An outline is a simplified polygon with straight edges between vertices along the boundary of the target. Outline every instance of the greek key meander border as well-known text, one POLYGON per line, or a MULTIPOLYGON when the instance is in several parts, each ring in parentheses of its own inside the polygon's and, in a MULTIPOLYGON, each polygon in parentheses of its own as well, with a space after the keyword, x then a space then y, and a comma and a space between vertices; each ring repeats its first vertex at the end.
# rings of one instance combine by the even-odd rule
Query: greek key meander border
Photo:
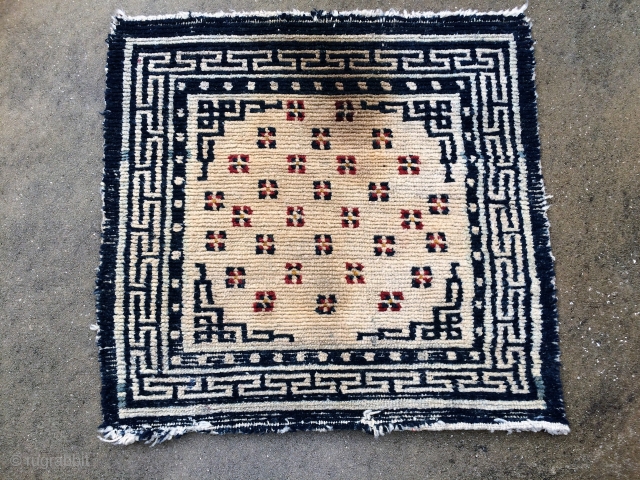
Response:
MULTIPOLYGON (((527 263, 530 267, 536 264, 533 260, 533 249, 531 244, 532 242, 530 227, 528 223, 528 206, 526 202, 527 195, 526 176, 521 172, 526 171, 522 153, 522 147, 519 136, 520 133, 519 128, 519 115, 518 108, 510 109, 509 107, 517 106, 517 88, 513 88, 517 83, 517 75, 515 55, 515 45, 510 34, 508 37, 511 39, 509 53, 510 53, 509 62, 511 69, 512 80, 511 85, 511 91, 513 96, 510 103, 507 102, 507 106, 502 108, 508 114, 512 113, 514 118, 510 118, 509 125, 510 127, 515 129, 516 142, 519 161, 520 180, 519 184, 520 190, 520 199, 524 199, 525 208, 521 210, 524 217, 521 226, 525 231, 522 239, 527 242, 526 249, 528 254, 527 263), (515 125, 515 128, 511 126, 511 119, 515 125)), ((539 331, 538 332, 537 336, 534 331, 531 336, 532 344, 532 348, 531 353, 534 358, 532 365, 532 372, 535 377, 539 376, 540 365, 540 361, 537 357, 540 339, 539 338, 540 321, 539 314, 540 307, 537 305, 531 308, 531 310, 534 318, 532 318, 532 326, 539 331), (539 318, 535 318, 537 312, 539 318)), ((117 342, 119 350, 118 359, 118 375, 120 379, 125 378, 128 372, 122 372, 122 362, 125 358, 121 355, 124 347, 121 342, 117 342), (125 373, 125 377, 120 376, 121 373, 125 373)), ((537 281, 534 274, 530 276, 532 282, 531 287, 532 301, 537 304, 537 293, 540 291, 536 284, 537 281)), ((123 145, 123 167, 125 167, 123 171, 127 169, 129 149, 123 145)), ((121 211, 128 211, 128 205, 126 205, 126 199, 121 195, 120 203, 121 211), (125 209, 121 209, 124 205, 125 209)), ((126 129, 128 122, 128 114, 126 106, 123 115, 123 129, 126 129)), ((123 315, 124 311, 119 301, 116 305, 116 314, 123 315)), ((492 40, 497 36, 470 35, 471 39, 475 40, 479 37, 488 37, 492 40)), ((438 41, 447 41, 441 36, 433 36, 432 39, 438 41)), ((122 259, 121 255, 123 246, 119 245, 118 248, 119 260, 122 259)), ((187 383, 184 378, 177 377, 177 382, 183 384, 187 383)), ((120 317, 121 321, 115 323, 124 326, 124 318, 120 317)), ((170 383, 172 379, 167 378, 163 379, 163 383, 170 383)), ((362 366, 359 365, 352 367, 358 370, 363 370, 362 366)), ((118 261, 118 268, 122 269, 123 262, 118 261)), ((402 366, 389 368, 394 368, 400 372, 402 371, 402 366)), ((179 373, 193 374, 196 372, 184 371, 179 373)), ((415 369, 417 365, 413 364, 407 368, 415 369)), ((416 36, 410 36, 411 41, 416 41, 416 36)), ((440 366, 437 365, 430 365, 430 368, 434 369, 440 366)), ((151 395, 142 397, 146 400, 151 399, 151 395)), ((132 97, 126 95, 131 92, 125 92, 125 98, 128 99, 132 97)), ((289 377, 297 375, 295 371, 294 373, 288 374, 289 377)), ((514 176, 510 176, 510 180, 515 183, 514 176)), ((274 369, 271 367, 258 367, 264 369, 274 369)), ((172 136, 173 132, 169 131, 166 135, 172 136)), ((117 335, 117 339, 123 339, 122 335, 117 335)), ((202 41, 202 39, 195 40, 193 39, 188 39, 191 41, 202 41)), ((498 209, 502 208, 502 204, 497 204, 498 209)), ((121 216, 122 221, 121 226, 124 221, 125 216, 121 216)), ((125 175, 122 175, 123 183, 124 185, 125 175)), ((487 245, 483 243, 483 248, 487 249, 487 245)), ((363 36, 368 41, 371 37, 363 36)), ((408 75, 404 74, 400 77, 409 77, 408 75)), ((282 41, 282 37, 278 36, 277 39, 282 41)), ((128 135, 123 135, 123 138, 128 138, 128 135)), ((499 375, 504 377, 504 371, 499 375)), ((167 387, 169 391, 174 387, 167 387)), ((329 41, 331 37, 324 38, 329 41)), ((488 262, 487 255, 484 260, 488 262)), ((169 44, 175 42, 163 42, 169 44)), ((175 44, 180 42, 176 39, 175 44)), ((144 42, 134 42, 133 43, 146 43, 144 42)), ((162 132, 157 132, 163 135, 165 134, 162 132)), ((486 219, 483 214, 481 218, 486 219)), ((122 275, 117 278, 124 278, 122 275)), ((326 405, 326 402, 322 402, 323 405, 326 405)), ((461 38, 456 38, 457 42, 461 38)), ((128 44, 128 48, 133 44, 128 44)), ((170 167, 171 162, 167 162, 170 167)), ((481 142, 478 138, 477 143, 481 142)), ((502 35, 497 37, 506 37, 502 35)), ((131 59, 128 56, 129 63, 131 59)), ((130 74, 127 69, 127 75, 130 74)), ((424 78, 425 74, 420 76, 424 78)), ((482 84, 483 88, 485 85, 483 82, 482 84)), ((121 227, 120 233, 123 233, 121 227)), ((316 369, 317 365, 312 367, 316 369)), ((247 370, 246 366, 243 370, 247 370)), ((337 375, 333 375, 334 379, 337 375)), ((132 384, 136 384, 135 380, 132 384)), ((487 296, 490 294, 487 291, 487 296)), ((125 272, 120 271, 121 274, 125 272)), ((447 367, 444 365, 440 367, 447 367)), ((124 366, 126 371, 128 369, 124 366)), ((345 37, 341 37, 342 40, 345 37)), ((129 53, 132 50, 128 50, 129 53)), ((180 371, 176 371, 177 374, 180 371)), ((276 383, 273 385, 277 385, 277 381, 276 383)), ((435 402, 439 404, 441 402, 435 402)), ((502 404, 504 402, 498 402, 502 404)), ((504 329, 502 333, 504 334, 504 329)))

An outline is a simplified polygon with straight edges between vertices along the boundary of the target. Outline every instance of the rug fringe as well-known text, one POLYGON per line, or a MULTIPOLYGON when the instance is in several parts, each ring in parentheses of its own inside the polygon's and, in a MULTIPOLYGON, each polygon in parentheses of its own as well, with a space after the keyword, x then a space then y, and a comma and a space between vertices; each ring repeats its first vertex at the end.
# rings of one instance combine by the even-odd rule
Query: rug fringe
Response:
MULTIPOLYGON (((189 425, 183 425, 168 427, 154 427, 150 425, 138 427, 125 426, 109 427, 102 428, 98 430, 100 440, 113 445, 129 445, 140 441, 152 446, 180 437, 188 433, 206 433, 214 435, 225 433, 243 433, 242 428, 229 429, 229 427, 223 426, 215 426, 206 420, 189 425)), ((294 431, 291 426, 273 425, 266 424, 256 429, 252 428, 253 431, 258 431, 262 433, 269 433, 273 432, 282 434, 294 431)), ((334 427, 328 426, 319 426, 306 429, 306 431, 326 432, 332 431, 334 427)))
MULTIPOLYGON (((490 423, 468 423, 464 422, 448 423, 441 420, 432 420, 416 425, 407 425, 390 421, 378 421, 373 417, 383 411, 364 410, 360 420, 355 426, 354 430, 360 430, 372 434, 376 438, 398 431, 448 431, 481 430, 493 432, 503 431, 509 433, 525 431, 534 432, 543 431, 553 435, 566 435, 571 432, 568 425, 554 422, 530 420, 512 421, 496 418, 490 423)), ((143 425, 139 427, 123 426, 110 426, 100 429, 98 437, 101 441, 115 445, 129 445, 139 441, 152 446, 180 437, 188 433, 206 433, 215 435, 223 433, 244 433, 242 428, 230 428, 224 425, 215 425, 205 420, 188 425, 179 425, 167 427, 158 427, 150 425, 143 425)), ((331 426, 319 424, 307 424, 300 428, 278 423, 265 423, 261 425, 252 425, 250 430, 254 432, 269 433, 285 433, 295 431, 305 431, 326 432, 334 430, 331 426)))
POLYGON ((196 432, 216 434, 215 428, 210 422, 202 421, 189 426, 177 426, 162 428, 147 426, 135 428, 127 426, 111 427, 100 429, 98 438, 103 441, 115 445, 129 445, 141 440, 152 446, 180 437, 187 433, 196 432))
MULTIPOLYGON (((539 432, 543 431, 552 435, 566 435, 570 433, 570 429, 568 425, 564 424, 544 421, 526 420, 518 421, 508 421, 496 418, 493 423, 467 423, 463 422, 455 423, 446 423, 440 420, 434 422, 428 421, 416 426, 407 426, 390 422, 382 422, 378 424, 371 418, 364 415, 361 423, 365 424, 369 427, 368 432, 373 434, 375 438, 397 431, 462 431, 469 430, 476 431, 480 430, 494 432, 504 431, 510 434, 514 432, 539 432)), ((371 412, 372 415, 380 412, 371 412)))
POLYGON ((385 11, 380 9, 333 10, 329 11, 315 10, 310 12, 294 9, 290 10, 264 11, 220 11, 213 13, 183 11, 175 14, 128 16, 124 11, 119 9, 112 18, 112 33, 119 20, 132 21, 148 21, 172 19, 186 19, 198 17, 212 18, 237 17, 278 17, 283 15, 308 18, 317 21, 335 18, 355 16, 368 17, 377 17, 384 21, 384 17, 398 17, 415 19, 428 18, 442 18, 452 16, 512 16, 516 17, 524 13, 528 7, 528 0, 521 6, 506 10, 493 11, 463 10, 446 10, 438 12, 429 11, 423 12, 389 9, 385 11))

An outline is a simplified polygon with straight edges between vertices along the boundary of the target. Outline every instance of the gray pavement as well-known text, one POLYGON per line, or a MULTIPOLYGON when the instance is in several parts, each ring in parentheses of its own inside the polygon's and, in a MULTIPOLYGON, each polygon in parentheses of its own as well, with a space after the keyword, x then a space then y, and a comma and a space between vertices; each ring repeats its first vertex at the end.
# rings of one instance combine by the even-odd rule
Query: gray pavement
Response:
POLYGON ((640 223, 640 42, 640 3, 636 0, 534 0, 527 11, 534 23, 543 171, 552 207, 549 211, 559 293, 560 330, 566 405, 572 432, 569 436, 523 433, 448 432, 396 433, 377 439, 359 432, 208 436, 195 434, 153 448, 140 444, 120 448, 98 441, 95 430, 101 421, 99 369, 91 324, 95 322, 93 289, 100 242, 104 66, 111 13, 120 8, 132 15, 170 13, 179 11, 256 10, 388 8, 419 10, 470 8, 495 10, 519 6, 505 1, 381 1, 309 2, 302 0, 170 1, 0 0, 0 478, 107 478, 328 479, 332 478, 537 479, 595 479, 640 478, 640 334, 638 227, 640 223), (83 462, 83 467, 45 466, 63 454, 83 462))

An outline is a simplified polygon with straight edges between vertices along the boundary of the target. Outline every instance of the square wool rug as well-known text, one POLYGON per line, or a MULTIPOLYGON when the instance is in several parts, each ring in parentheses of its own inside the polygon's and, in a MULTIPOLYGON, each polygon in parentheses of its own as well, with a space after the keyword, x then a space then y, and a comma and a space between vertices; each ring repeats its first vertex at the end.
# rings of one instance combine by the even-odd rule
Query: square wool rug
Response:
POLYGON ((556 301, 537 128, 533 48, 529 22, 520 11, 481 14, 473 12, 401 15, 396 12, 310 13, 221 15, 184 14, 168 17, 116 17, 109 41, 106 100, 103 246, 98 282, 99 341, 103 383, 103 439, 122 444, 143 440, 155 443, 192 431, 213 433, 361 429, 378 435, 395 430, 523 430, 568 433, 560 386, 556 301))

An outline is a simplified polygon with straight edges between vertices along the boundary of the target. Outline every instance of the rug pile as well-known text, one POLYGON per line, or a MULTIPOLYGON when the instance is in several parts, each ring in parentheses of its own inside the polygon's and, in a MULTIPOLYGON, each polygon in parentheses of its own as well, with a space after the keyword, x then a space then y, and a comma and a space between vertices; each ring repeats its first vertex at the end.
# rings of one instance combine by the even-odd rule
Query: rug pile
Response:
POLYGON ((217 433, 347 429, 361 429, 378 435, 398 429, 421 430, 472 429, 568 432, 559 378, 556 300, 537 133, 533 48, 529 22, 520 11, 483 14, 472 12, 413 15, 368 12, 223 15, 182 14, 171 17, 116 17, 109 41, 106 101, 103 246, 98 282, 99 341, 103 379, 104 439, 121 445, 140 440, 156 443, 192 431, 217 433))

